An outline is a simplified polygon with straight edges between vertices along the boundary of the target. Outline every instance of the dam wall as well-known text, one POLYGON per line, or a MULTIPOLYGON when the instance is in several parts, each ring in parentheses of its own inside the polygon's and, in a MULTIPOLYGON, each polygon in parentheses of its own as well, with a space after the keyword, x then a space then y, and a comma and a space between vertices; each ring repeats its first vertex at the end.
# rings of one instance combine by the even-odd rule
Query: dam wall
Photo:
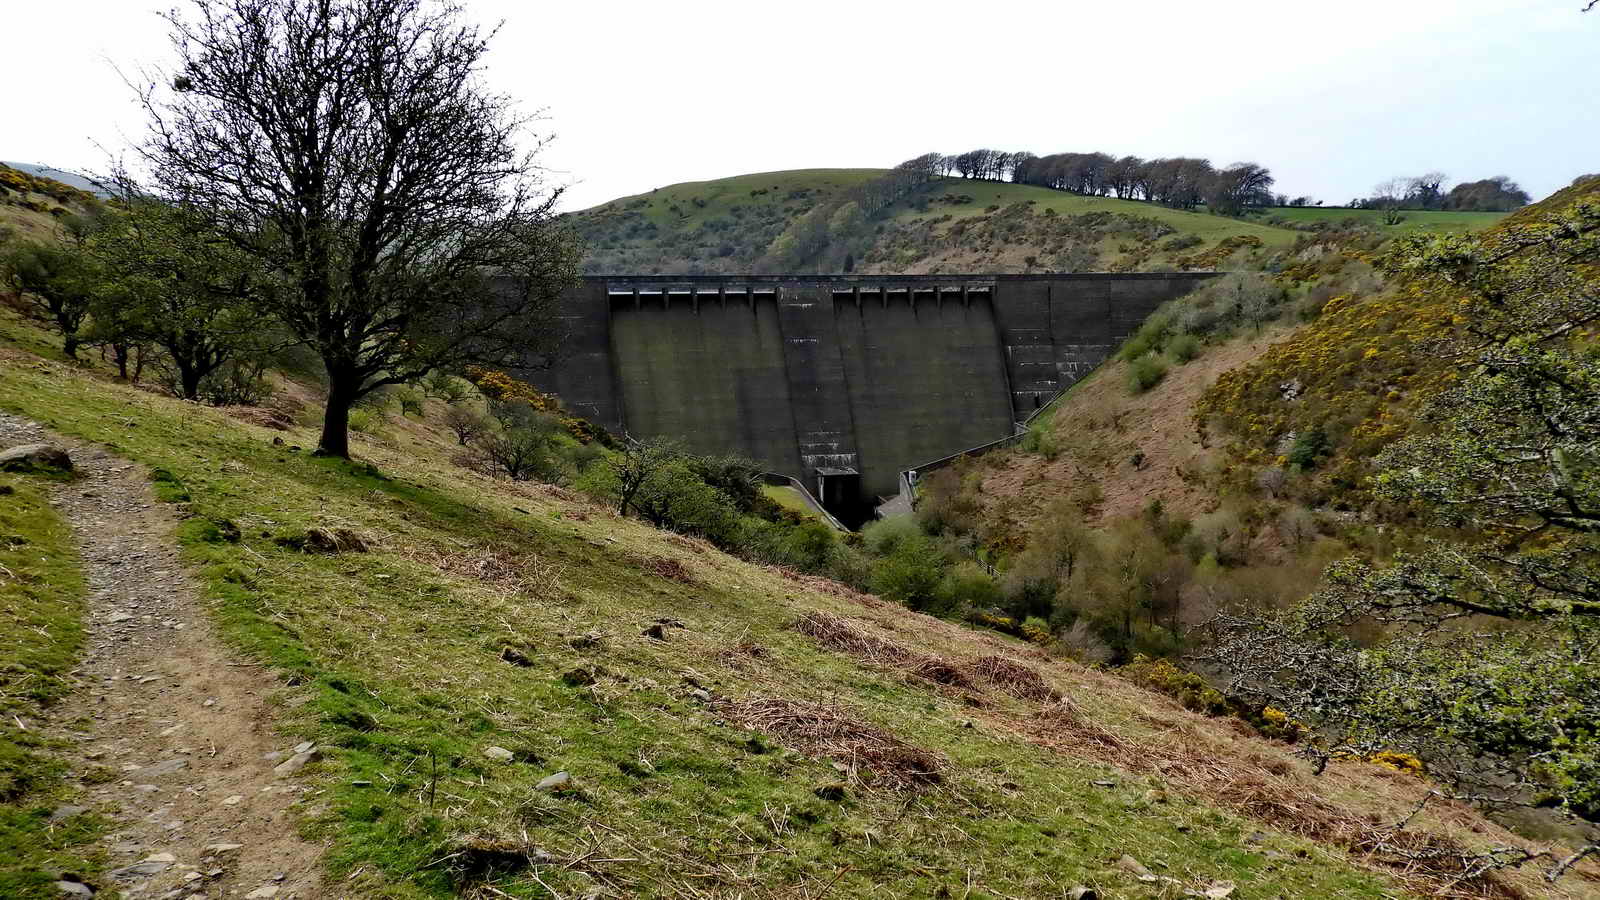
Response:
POLYGON ((539 389, 558 395, 570 410, 621 434, 676 437, 700 453, 736 452, 752 457, 773 471, 801 479, 832 508, 829 497, 894 494, 900 470, 1011 434, 1019 423, 1104 359, 1159 305, 1190 290, 1213 273, 1134 274, 862 276, 590 276, 562 297, 559 312, 566 339, 556 365, 529 378, 539 389))

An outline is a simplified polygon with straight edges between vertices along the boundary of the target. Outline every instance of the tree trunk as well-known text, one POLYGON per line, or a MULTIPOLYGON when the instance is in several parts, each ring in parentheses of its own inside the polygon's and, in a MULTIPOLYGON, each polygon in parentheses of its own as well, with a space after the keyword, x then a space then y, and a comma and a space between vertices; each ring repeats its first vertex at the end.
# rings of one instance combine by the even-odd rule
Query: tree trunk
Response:
POLYGON ((78 359, 77 353, 80 343, 79 339, 75 332, 68 332, 64 334, 63 343, 63 349, 64 353, 69 359, 74 360, 78 359))
POLYGON ((331 385, 325 408, 323 428, 315 454, 349 459, 349 440, 348 435, 349 413, 354 401, 354 393, 341 385, 336 383, 331 385))
POLYGON ((127 344, 117 343, 112 343, 113 356, 118 368, 120 378, 124 381, 129 381, 128 367, 130 359, 130 349, 127 344))
POLYGON ((202 377, 199 368, 179 364, 179 370, 181 390, 184 399, 192 401, 199 401, 198 387, 202 377))

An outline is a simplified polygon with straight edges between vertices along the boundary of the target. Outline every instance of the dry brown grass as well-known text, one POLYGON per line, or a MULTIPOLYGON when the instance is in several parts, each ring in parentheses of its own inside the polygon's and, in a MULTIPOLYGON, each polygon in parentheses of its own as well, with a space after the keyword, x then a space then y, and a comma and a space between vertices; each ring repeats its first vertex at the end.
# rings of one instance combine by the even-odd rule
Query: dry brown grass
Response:
POLYGON ((561 590, 560 576, 556 568, 533 554, 504 547, 485 546, 448 550, 427 546, 412 549, 407 555, 412 559, 452 575, 488 583, 524 596, 546 597, 558 595, 561 590))
POLYGON ((696 580, 688 568, 681 561, 667 557, 655 556, 635 558, 636 563, 640 569, 658 577, 684 584, 695 584, 696 580))
POLYGON ((1009 694, 1020 699, 1044 703, 1055 701, 1060 697, 1059 692, 1049 685, 1036 670, 1006 657, 994 655, 987 655, 974 660, 970 667, 974 673, 1009 694))
POLYGON ((258 406, 225 406, 218 409, 232 418, 251 424, 278 431, 292 431, 297 425, 292 416, 277 408, 258 406))
POLYGON ((1347 850, 1372 865, 1393 872, 1413 890, 1433 896, 1459 898, 1519 898, 1527 895, 1491 871, 1481 871, 1482 857, 1451 838, 1418 828, 1400 829, 1371 815, 1358 815, 1325 799, 1284 761, 1253 753, 1227 754, 1206 745, 1192 729, 1181 742, 1127 738, 1091 719, 1071 700, 1062 700, 1040 711, 1022 730, 1041 744, 1073 756, 1091 758, 1134 774, 1155 776, 1208 803, 1259 822, 1274 829, 1347 850))
MULTIPOLYGON (((845 618, 827 613, 813 611, 803 616, 793 626, 825 646, 878 666, 898 670, 914 678, 945 687, 973 690, 980 690, 980 682, 987 683, 1016 698, 1036 702, 1050 702, 1059 698, 1059 693, 1034 669, 1008 657, 990 654, 967 660, 955 659, 915 651, 895 642, 870 633, 845 618)), ((982 698, 968 695, 969 705, 983 706, 982 698)), ((889 623, 881 622, 879 627, 892 628, 889 623)))
POLYGON ((911 675, 923 680, 950 687, 969 688, 974 687, 974 682, 965 668, 942 658, 929 656, 920 658, 903 668, 911 675))
POLYGON ((368 552, 371 541, 353 529, 341 527, 322 527, 318 526, 306 529, 304 540, 304 549, 308 552, 333 554, 368 552))
POLYGON ((825 646, 876 664, 901 666, 918 655, 899 644, 864 632, 842 617, 823 612, 813 611, 805 615, 794 624, 795 629, 813 638, 825 646))
POLYGON ((944 761, 936 754, 908 743, 891 733, 868 722, 845 707, 766 697, 726 703, 724 710, 729 719, 743 726, 769 734, 809 756, 825 758, 839 764, 852 781, 897 789, 917 789, 941 783, 944 761), (863 779, 862 772, 870 773, 871 779, 863 779))

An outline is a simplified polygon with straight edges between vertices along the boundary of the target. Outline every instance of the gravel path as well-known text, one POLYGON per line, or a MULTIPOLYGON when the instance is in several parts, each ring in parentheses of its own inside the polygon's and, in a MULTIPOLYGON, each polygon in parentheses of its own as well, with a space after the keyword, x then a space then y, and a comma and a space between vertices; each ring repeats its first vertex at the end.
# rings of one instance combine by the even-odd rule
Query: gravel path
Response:
MULTIPOLYGON (((239 659, 217 636, 178 555, 173 534, 179 509, 155 501, 144 469, 92 445, 56 436, 23 419, 0 413, 0 447, 45 441, 67 448, 82 477, 55 489, 52 502, 75 530, 88 582, 87 644, 72 696, 53 713, 54 729, 76 745, 68 763, 85 784, 86 803, 114 824, 107 840, 113 869, 90 884, 118 889, 131 898, 319 898, 337 893, 320 883, 319 846, 299 838, 291 810, 308 791, 290 771, 315 753, 300 754, 274 731, 271 695, 282 687, 262 668, 239 659)), ((56 815, 75 815, 75 808, 62 808, 56 815)))

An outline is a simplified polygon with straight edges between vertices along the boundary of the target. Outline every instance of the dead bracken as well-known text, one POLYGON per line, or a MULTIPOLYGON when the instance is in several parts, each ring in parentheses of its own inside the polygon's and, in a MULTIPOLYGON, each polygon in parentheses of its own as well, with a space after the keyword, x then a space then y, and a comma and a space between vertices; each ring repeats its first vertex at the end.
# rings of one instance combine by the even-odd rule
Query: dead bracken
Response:
POLYGON ((313 526, 302 532, 281 534, 273 540, 281 546, 309 553, 338 554, 347 553, 364 553, 369 551, 369 540, 351 528, 313 526))
POLYGON ((969 661, 953 661, 943 657, 917 652, 895 642, 866 632, 842 617, 816 611, 805 615, 795 623, 794 628, 826 646, 874 664, 903 670, 913 677, 948 687, 973 688, 982 680, 1019 699, 1038 702, 1053 702, 1061 696, 1036 670, 1003 656, 988 655, 969 661))
POLYGON ((725 704, 724 712, 731 721, 773 736, 809 756, 826 758, 842 765, 853 780, 862 781, 861 771, 872 773, 869 784, 899 789, 913 789, 941 783, 944 763, 936 754, 908 743, 891 733, 868 722, 846 707, 772 698, 754 698, 725 704))
POLYGON ((560 593, 560 581, 558 571, 535 554, 500 546, 481 546, 442 552, 433 548, 419 548, 408 554, 415 560, 450 574, 484 582, 527 596, 548 597, 560 593))
POLYGON ((641 568, 654 575, 672 581, 685 584, 693 584, 695 579, 688 569, 681 561, 666 557, 655 556, 642 559, 640 563, 641 568))
POLYGON ((1019 699, 1048 703, 1059 699, 1059 693, 1047 683, 1036 670, 1008 658, 996 655, 991 655, 977 658, 971 665, 972 672, 1019 699))
POLYGON ((1449 838, 1417 829, 1403 829, 1354 814, 1318 796, 1289 772, 1259 756, 1240 758, 1207 752, 1193 741, 1170 742, 1130 741, 1094 721, 1067 697, 1041 710, 1026 726, 1031 736, 1042 745, 1100 761, 1131 773, 1159 777, 1192 795, 1280 831, 1343 848, 1393 872, 1417 890, 1437 897, 1513 899, 1524 896, 1483 865, 1484 855, 1469 850, 1449 838))
POLYGON ((799 631, 815 639, 825 646, 874 662, 886 664, 897 664, 913 656, 912 652, 899 644, 865 633, 841 617, 822 612, 810 612, 793 625, 799 631))

